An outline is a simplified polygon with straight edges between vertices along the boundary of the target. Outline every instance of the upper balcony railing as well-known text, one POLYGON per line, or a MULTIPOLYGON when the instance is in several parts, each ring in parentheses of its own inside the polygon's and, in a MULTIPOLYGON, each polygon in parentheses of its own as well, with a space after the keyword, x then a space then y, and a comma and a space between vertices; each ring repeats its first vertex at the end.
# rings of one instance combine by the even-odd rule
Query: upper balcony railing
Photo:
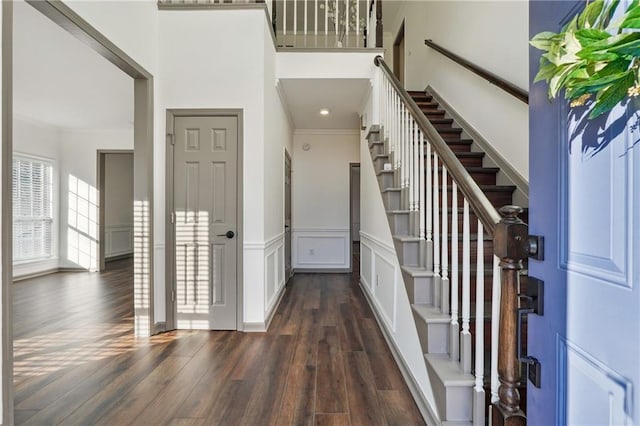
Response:
POLYGON ((158 4, 161 9, 179 9, 239 7, 249 4, 266 4, 279 48, 326 49, 382 47, 382 0, 159 0, 158 4))

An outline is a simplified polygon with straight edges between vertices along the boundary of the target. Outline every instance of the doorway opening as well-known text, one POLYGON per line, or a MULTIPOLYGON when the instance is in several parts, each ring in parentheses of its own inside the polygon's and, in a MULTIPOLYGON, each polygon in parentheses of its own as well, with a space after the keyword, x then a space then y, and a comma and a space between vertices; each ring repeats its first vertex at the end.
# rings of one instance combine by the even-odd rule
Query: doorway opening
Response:
POLYGON ((393 45, 393 70, 394 74, 398 79, 404 88, 405 80, 405 24, 404 20, 403 20, 393 45))
POLYGON ((98 255, 99 271, 105 271, 106 263, 133 258, 133 150, 97 150, 97 185, 99 197, 98 238, 100 242, 98 255))
MULTIPOLYGON (((153 213, 153 77, 143 68, 61 1, 28 1, 19 5, 32 11, 31 7, 53 22, 58 30, 62 28, 64 37, 71 38, 89 47, 92 54, 97 54, 132 79, 132 119, 129 130, 133 146, 134 182, 133 222, 135 227, 134 252, 135 262, 130 262, 132 291, 124 299, 116 297, 132 315, 133 331, 136 336, 149 336, 153 331, 153 213)), ((17 2, 2 2, 2 81, 2 129, 3 135, 1 184, 2 188, 2 283, 11 283, 13 276, 13 260, 10 249, 13 243, 12 187, 13 183, 14 111, 19 111, 20 105, 14 103, 14 82, 19 73, 14 71, 15 54, 23 51, 14 38, 14 24, 20 25, 14 14, 17 2)), ((23 364, 22 352, 39 339, 46 346, 66 335, 51 323, 46 323, 49 328, 48 333, 39 326, 29 336, 28 324, 19 322, 26 317, 16 311, 17 304, 26 303, 24 298, 14 299, 15 289, 10 285, 3 285, 2 300, 2 408, 3 424, 13 424, 25 417, 19 417, 14 410, 14 376, 23 364), (16 340, 16 328, 25 335, 25 346, 16 340)), ((61 247, 79 255, 67 261, 81 265, 86 261, 97 266, 97 233, 97 188, 71 172, 60 175, 61 187, 60 194, 75 202, 76 210, 60 209, 59 221, 65 226, 65 240, 61 247), (75 233, 68 229, 74 225, 69 221, 78 219, 84 231, 77 229, 75 233), (81 214, 79 207, 86 208, 86 214, 81 214)), ((43 353, 41 357, 49 362, 57 361, 65 368, 73 368, 72 361, 90 361, 95 353, 86 351, 76 356, 55 357, 43 353)), ((52 305, 52 300, 61 301, 69 292, 59 291, 46 301, 49 308, 64 309, 60 304, 52 305)), ((83 322, 81 318, 67 311, 60 318, 68 323, 83 322)), ((87 69, 79 68, 78 78, 91 81, 93 74, 87 69)), ((88 165, 95 167, 95 149, 89 160, 77 165, 79 170, 88 165)), ((93 336, 101 344, 105 343, 100 337, 100 327, 94 327, 93 336)), ((37 374, 49 373, 51 366, 48 362, 37 374)), ((102 331, 116 334, 122 331, 105 326, 102 331)), ((60 53, 50 52, 46 58, 61 58, 60 53)), ((82 138, 76 138, 77 148, 83 148, 82 138)), ((60 114, 60 110, 47 108, 51 115, 60 114)), ((90 345, 83 348, 94 348, 97 353, 108 353, 90 345)), ((90 179, 95 180, 95 171, 89 171, 90 179)), ((101 274, 89 274, 92 278, 101 279, 101 274)), ((75 280, 72 273, 67 284, 75 280)), ((96 293, 89 290, 88 299, 96 293)), ((20 66, 20 78, 25 69, 20 66)), ((41 67, 33 72, 43 72, 41 67)), ((76 118, 66 113, 67 118, 76 118)))
POLYGON ((352 272, 359 271, 360 261, 360 163, 350 163, 350 180, 349 178, 350 186, 350 237, 351 261, 350 268, 352 272))

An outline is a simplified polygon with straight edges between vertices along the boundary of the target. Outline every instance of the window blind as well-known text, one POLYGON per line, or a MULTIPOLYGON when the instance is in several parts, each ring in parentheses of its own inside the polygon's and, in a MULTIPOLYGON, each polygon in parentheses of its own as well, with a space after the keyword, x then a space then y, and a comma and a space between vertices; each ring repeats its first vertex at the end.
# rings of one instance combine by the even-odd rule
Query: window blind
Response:
POLYGON ((53 256, 53 231, 53 166, 50 162, 26 157, 14 156, 13 165, 13 261, 26 261, 53 256))

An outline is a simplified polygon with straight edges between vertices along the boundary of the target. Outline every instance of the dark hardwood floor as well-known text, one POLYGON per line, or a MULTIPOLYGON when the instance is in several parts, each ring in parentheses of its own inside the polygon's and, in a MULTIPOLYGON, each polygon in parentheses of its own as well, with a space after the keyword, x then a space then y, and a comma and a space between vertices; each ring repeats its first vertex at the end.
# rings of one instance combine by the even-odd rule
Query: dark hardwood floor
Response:
POLYGON ((145 339, 133 339, 132 268, 130 261, 110 265, 110 270, 100 274, 61 273, 14 284, 15 366, 15 411, 17 424, 75 424, 270 425, 417 425, 424 424, 369 308, 357 284, 357 274, 302 274, 292 277, 268 333, 208 332, 171 332, 145 339))

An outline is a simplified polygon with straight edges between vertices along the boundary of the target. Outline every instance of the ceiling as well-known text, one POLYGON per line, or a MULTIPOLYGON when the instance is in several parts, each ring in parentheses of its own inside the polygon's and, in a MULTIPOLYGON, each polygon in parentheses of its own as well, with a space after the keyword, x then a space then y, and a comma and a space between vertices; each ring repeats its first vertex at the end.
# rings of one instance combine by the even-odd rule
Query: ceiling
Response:
POLYGON ((294 125, 295 129, 346 129, 357 130, 360 126, 360 120, 358 112, 362 110, 370 89, 370 81, 366 79, 281 79, 279 83, 294 125), (324 108, 329 109, 330 115, 322 116, 319 111, 324 108))
POLYGON ((22 1, 16 1, 14 7, 14 115, 65 129, 114 129, 133 128, 133 79, 29 5, 22 1))

